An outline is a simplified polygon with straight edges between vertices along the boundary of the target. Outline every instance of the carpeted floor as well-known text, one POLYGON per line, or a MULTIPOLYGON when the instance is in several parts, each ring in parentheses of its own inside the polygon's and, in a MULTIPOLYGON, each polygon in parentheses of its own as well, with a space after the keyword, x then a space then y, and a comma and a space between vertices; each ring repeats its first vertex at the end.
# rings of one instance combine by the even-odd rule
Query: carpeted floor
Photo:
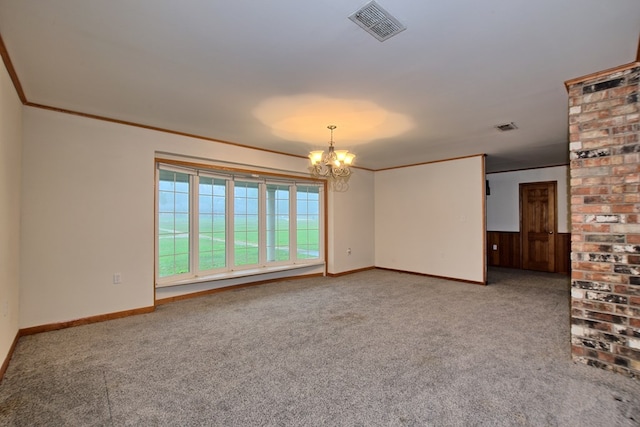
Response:
POLYGON ((640 426, 640 381, 571 362, 569 341, 569 284, 566 276, 501 269, 491 270, 487 287, 374 269, 338 278, 313 278, 263 285, 160 306, 153 313, 21 338, 0 388, 0 425, 23 426, 470 426, 640 426))

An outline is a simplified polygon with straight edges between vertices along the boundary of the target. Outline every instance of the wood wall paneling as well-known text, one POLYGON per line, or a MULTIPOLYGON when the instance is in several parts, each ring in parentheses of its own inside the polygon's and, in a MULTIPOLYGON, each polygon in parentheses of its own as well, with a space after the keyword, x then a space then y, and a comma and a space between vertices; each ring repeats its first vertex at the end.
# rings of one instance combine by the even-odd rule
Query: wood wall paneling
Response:
MULTIPOLYGON (((520 232, 487 231, 487 265, 492 266, 521 269, 522 268, 521 257, 520 232), (496 244, 496 250, 492 249, 496 244)), ((555 272, 566 274, 570 273, 570 233, 555 233, 555 243, 556 247, 555 254, 555 272)))
POLYGON ((487 234, 487 240, 488 266, 495 266, 513 268, 521 268, 520 243, 520 232, 514 232, 488 231, 487 234))
POLYGON ((571 233, 556 233, 555 252, 555 270, 557 273, 570 274, 570 269, 571 233))

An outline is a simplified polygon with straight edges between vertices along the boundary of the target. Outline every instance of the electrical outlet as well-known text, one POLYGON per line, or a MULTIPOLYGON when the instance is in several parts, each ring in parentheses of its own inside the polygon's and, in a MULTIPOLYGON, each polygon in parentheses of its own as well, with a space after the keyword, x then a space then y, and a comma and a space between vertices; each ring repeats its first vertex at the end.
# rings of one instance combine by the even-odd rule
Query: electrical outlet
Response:
POLYGON ((347 250, 347 254, 350 255, 351 255, 352 251, 351 248, 348 248, 347 250))
POLYGON ((113 276, 113 284, 120 284, 122 282, 122 278, 120 273, 114 273, 113 276))
POLYGON ((495 243, 492 247, 492 250, 496 251, 498 248, 498 247, 495 243))

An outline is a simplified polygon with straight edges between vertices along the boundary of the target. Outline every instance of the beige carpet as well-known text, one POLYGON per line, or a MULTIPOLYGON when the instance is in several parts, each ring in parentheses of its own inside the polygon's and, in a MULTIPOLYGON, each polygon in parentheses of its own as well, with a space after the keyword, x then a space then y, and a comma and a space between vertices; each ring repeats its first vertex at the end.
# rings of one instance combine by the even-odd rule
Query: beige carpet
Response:
POLYGON ((0 425, 21 426, 379 426, 640 426, 640 381, 571 362, 569 342, 569 285, 567 276, 499 269, 491 270, 487 287, 380 270, 373 270, 337 278, 314 278, 257 286, 161 306, 153 313, 21 338, 0 388, 0 425))

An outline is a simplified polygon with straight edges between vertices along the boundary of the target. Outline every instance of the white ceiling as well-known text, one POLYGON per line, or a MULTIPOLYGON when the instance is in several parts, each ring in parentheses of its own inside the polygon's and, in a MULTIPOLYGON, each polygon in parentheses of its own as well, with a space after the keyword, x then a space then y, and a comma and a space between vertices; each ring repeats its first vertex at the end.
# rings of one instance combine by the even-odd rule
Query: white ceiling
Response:
POLYGON ((382 43, 347 18, 368 0, 232 0, 0 0, 0 32, 28 102, 302 156, 312 149, 325 148, 329 137, 328 124, 338 125, 333 135, 337 146, 357 153, 356 165, 372 170, 483 153, 487 154, 487 172, 567 163, 567 97, 564 81, 636 60, 640 27, 640 0, 429 0, 377 0, 408 29, 382 43), (493 125, 514 121, 520 129, 502 134, 493 125))

